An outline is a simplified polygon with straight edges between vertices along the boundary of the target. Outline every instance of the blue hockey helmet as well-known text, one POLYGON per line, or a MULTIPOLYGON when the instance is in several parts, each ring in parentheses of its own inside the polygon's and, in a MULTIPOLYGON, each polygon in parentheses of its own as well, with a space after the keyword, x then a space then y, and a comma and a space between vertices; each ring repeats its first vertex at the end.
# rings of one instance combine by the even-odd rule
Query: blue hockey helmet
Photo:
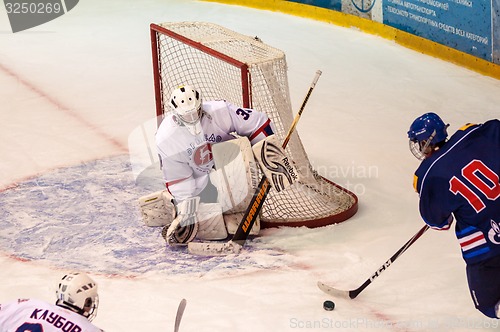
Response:
POLYGON ((428 156, 446 141, 448 135, 447 130, 448 125, 446 125, 438 115, 434 113, 426 113, 414 120, 410 127, 408 134, 410 150, 417 158, 421 160, 428 156))

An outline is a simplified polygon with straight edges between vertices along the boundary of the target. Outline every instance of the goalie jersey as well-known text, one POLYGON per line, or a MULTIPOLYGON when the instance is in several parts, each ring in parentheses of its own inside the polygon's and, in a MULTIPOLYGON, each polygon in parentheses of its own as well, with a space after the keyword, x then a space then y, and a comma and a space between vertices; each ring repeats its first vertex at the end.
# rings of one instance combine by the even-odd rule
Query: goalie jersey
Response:
POLYGON ((157 130, 155 139, 161 162, 163 176, 166 182, 166 186, 174 198, 179 202, 188 198, 199 195, 209 181, 209 174, 214 166, 211 150, 212 145, 235 138, 235 134, 248 137, 252 145, 274 133, 270 120, 265 113, 245 108, 240 108, 226 101, 203 101, 202 106, 203 113, 201 120, 202 132, 196 136, 191 134, 188 130, 177 118, 173 112, 168 112, 157 130))
POLYGON ((499 182, 500 168, 500 121, 495 119, 479 125, 469 124, 458 130, 443 147, 422 162, 415 174, 414 183, 415 190, 420 194, 420 213, 425 222, 434 229, 448 229, 453 220, 452 213, 456 220, 455 232, 461 247, 463 258, 468 263, 476 263, 500 255, 500 186, 499 182))

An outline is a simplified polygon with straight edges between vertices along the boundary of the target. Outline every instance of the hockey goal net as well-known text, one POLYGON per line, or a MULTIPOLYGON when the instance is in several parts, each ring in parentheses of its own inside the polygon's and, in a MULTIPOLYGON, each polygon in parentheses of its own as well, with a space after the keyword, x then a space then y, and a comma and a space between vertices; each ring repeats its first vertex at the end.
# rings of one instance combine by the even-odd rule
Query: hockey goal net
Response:
MULTIPOLYGON (((180 85, 188 84, 197 88, 202 94, 204 100, 224 99, 240 106, 266 112, 275 126, 278 138, 283 141, 294 118, 290 101, 285 54, 280 50, 265 44, 256 37, 246 36, 212 23, 200 22, 175 22, 175 23, 150 24, 156 103, 156 111, 159 124, 168 110, 168 99, 172 90, 180 85)), ((312 168, 298 133, 294 132, 286 148, 288 154, 294 162, 300 174, 301 180, 288 189, 279 193, 271 189, 261 212, 261 227, 292 226, 318 227, 341 222, 355 214, 357 210, 357 197, 351 192, 317 174, 312 168)))

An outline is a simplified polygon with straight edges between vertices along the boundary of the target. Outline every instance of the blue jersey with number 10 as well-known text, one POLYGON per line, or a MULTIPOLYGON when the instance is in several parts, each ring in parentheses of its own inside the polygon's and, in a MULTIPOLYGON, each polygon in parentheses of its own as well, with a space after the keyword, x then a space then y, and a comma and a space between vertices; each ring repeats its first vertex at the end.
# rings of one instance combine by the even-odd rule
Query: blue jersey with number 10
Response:
POLYGON ((500 254, 500 186, 499 182, 500 166, 500 120, 494 119, 479 125, 470 124, 463 127, 454 134, 444 146, 428 158, 423 161, 415 173, 414 186, 420 197, 420 212, 423 219, 430 227, 437 229, 449 229, 453 214, 456 220, 455 232, 460 244, 464 260, 468 263, 476 263, 500 254))

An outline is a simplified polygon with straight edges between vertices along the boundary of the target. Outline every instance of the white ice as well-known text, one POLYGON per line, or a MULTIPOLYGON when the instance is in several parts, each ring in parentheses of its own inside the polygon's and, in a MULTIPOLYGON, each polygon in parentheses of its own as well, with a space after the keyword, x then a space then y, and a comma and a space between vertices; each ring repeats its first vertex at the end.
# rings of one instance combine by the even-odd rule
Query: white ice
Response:
MULTIPOLYGON (((96 210, 96 220, 111 242, 101 243, 98 233, 85 243, 60 238, 56 225, 36 217, 48 213, 58 222, 58 213, 44 203, 44 190, 18 200, 19 227, 33 227, 37 233, 27 233, 21 248, 33 245, 33 254, 47 259, 26 259, 6 239, 0 245, 0 303, 27 296, 54 302, 54 285, 67 268, 82 267, 99 282, 101 303, 95 324, 107 331, 172 331, 176 308, 182 297, 188 301, 180 331, 314 331, 332 330, 361 331, 449 331, 494 330, 498 321, 488 319, 475 310, 468 291, 463 260, 453 232, 428 232, 354 300, 334 299, 337 308, 331 312, 324 311, 321 304, 329 298, 315 286, 319 279, 346 289, 357 288, 422 227, 411 179, 419 162, 409 153, 406 132, 412 119, 426 112, 437 112, 449 124, 451 133, 467 122, 479 123, 500 116, 500 81, 402 47, 393 42, 358 31, 284 14, 199 1, 161 0, 85 0, 61 18, 27 31, 12 34, 6 13, 0 13, 0 196, 2 200, 20 185, 59 170, 127 154, 130 134, 154 116, 154 107, 149 24, 170 21, 210 21, 244 34, 259 36, 264 42, 286 51, 291 98, 295 110, 299 106, 317 69, 324 71, 297 128, 313 165, 325 176, 359 195, 359 212, 345 223, 317 229, 269 229, 251 243, 252 251, 232 259, 205 261, 198 268, 187 254, 170 265, 161 260, 170 253, 155 230, 147 229, 138 221, 127 225, 103 210, 96 210), (132 240, 134 234, 143 234, 146 241, 134 244, 139 252, 142 244, 154 252, 150 255, 163 264, 154 265, 144 258, 144 274, 116 239, 132 240), (56 253, 49 253, 52 243, 67 240, 69 248, 56 253), (95 250, 92 261, 95 270, 78 262, 95 250), (98 254, 119 248, 124 253, 117 258, 98 254), (118 259, 125 261, 121 271, 118 259), (50 254, 57 255, 58 265, 50 254)), ((78 208, 85 207, 85 196, 67 196, 78 208)), ((110 199, 120 215, 121 195, 115 193, 110 199)), ((15 230, 0 229, 3 239, 17 238, 15 230)), ((88 175, 76 170, 74 175, 84 183, 88 175)), ((74 225, 75 238, 86 228, 74 225)), ((87 192, 98 194, 99 186, 89 186, 87 192)))

